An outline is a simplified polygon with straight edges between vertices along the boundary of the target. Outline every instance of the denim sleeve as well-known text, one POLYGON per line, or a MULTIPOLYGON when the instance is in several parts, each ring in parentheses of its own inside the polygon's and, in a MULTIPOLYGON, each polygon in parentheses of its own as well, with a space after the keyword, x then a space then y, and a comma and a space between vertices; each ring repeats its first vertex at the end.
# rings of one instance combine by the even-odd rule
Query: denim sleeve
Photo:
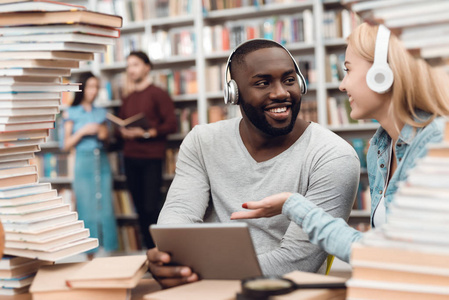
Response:
POLYGON ((328 253, 337 257, 345 262, 349 262, 351 251, 351 247, 352 243, 361 239, 363 234, 349 226, 342 218, 335 218, 313 203, 300 194, 294 194, 287 199, 283 206, 282 213, 301 227, 308 235, 311 242, 319 246, 328 253))

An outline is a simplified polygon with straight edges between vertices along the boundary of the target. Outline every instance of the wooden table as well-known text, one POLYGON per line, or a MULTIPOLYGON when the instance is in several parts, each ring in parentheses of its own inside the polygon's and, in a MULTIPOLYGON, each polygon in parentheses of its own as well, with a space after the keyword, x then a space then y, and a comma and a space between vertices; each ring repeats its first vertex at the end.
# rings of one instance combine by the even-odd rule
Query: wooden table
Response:
MULTIPOLYGON (((181 299, 186 300, 235 300, 237 292, 240 292, 240 280, 203 280, 198 282, 164 290, 160 290, 159 286, 153 279, 144 279, 135 290, 132 295, 132 300, 177 300, 181 299)), ((319 299, 338 300, 344 300, 346 297, 346 289, 309 289, 307 290, 298 290, 287 295, 272 297, 269 299, 278 300, 315 300, 319 299)), ((296 271, 283 276, 298 283, 321 283, 344 282, 347 280, 343 278, 328 276, 310 273, 296 271)))

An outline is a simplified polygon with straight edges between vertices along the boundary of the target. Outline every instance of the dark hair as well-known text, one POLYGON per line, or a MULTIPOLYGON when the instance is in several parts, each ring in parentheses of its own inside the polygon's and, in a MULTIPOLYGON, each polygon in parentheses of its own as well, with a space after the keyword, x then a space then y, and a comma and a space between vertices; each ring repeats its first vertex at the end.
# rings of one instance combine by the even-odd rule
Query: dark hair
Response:
POLYGON ((80 92, 75 92, 75 96, 71 106, 75 106, 80 105, 84 97, 84 91, 87 81, 91 78, 96 78, 96 77, 93 73, 89 72, 85 72, 80 75, 78 79, 78 82, 81 83, 80 90, 80 92))
POLYGON ((150 66, 150 68, 153 68, 153 65, 146 53, 142 51, 132 51, 128 56, 128 57, 133 56, 135 56, 143 61, 145 64, 150 66))
POLYGON ((233 68, 238 69, 237 66, 241 66, 245 61, 246 55, 260 49, 277 47, 278 48, 284 48, 276 42, 271 40, 259 39, 254 39, 256 40, 251 40, 243 44, 235 50, 232 56, 231 61, 229 68, 232 79, 233 77, 233 68))

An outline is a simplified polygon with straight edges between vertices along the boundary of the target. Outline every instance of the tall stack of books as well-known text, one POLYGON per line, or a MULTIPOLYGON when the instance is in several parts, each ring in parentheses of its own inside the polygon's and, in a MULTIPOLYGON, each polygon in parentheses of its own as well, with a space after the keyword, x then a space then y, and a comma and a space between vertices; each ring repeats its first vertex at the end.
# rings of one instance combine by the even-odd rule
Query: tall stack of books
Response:
POLYGON ((429 145, 427 155, 416 162, 416 166, 409 172, 407 181, 400 186, 390 206, 386 224, 379 229, 368 232, 360 243, 355 244, 352 249, 351 263, 353 267, 353 276, 348 282, 348 299, 423 299, 430 300, 449 299, 449 225, 448 220, 449 206, 449 123, 447 121, 445 138, 442 143, 429 145))
POLYGON ((29 164, 35 153, 40 150, 39 146, 49 134, 49 130, 54 127, 55 116, 59 111, 62 92, 79 91, 79 84, 63 83, 62 77, 70 76, 72 68, 78 68, 80 61, 92 60, 95 52, 105 52, 107 45, 113 44, 119 33, 118 29, 122 24, 121 17, 88 11, 85 7, 58 2, 37 0, 0 1, 0 218, 5 231, 5 254, 31 259, 27 263, 27 275, 9 268, 13 266, 7 262, 0 262, 0 274, 5 273, 9 278, 0 276, 1 280, 16 280, 13 285, 4 285, 12 290, 0 289, 0 293, 11 294, 26 291, 30 281, 29 277, 36 272, 42 261, 54 261, 98 247, 98 239, 89 238, 89 230, 84 228, 84 224, 49 184, 40 183, 36 166, 29 164), (4 263, 6 270, 1 269, 4 263))

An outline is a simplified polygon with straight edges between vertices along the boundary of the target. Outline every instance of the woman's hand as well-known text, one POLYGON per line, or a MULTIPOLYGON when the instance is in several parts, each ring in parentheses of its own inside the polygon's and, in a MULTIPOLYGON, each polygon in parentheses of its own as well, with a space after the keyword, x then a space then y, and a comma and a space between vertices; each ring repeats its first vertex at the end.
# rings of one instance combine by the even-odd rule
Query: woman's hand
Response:
POLYGON ((242 219, 250 219, 255 218, 270 217, 281 214, 283 205, 288 198, 293 194, 288 192, 281 193, 269 196, 259 201, 253 201, 242 204, 242 207, 250 210, 237 212, 232 213, 231 220, 242 219))
POLYGON ((97 134, 99 130, 100 124, 96 123, 88 123, 80 129, 81 132, 83 136, 90 135, 97 135, 97 134))

